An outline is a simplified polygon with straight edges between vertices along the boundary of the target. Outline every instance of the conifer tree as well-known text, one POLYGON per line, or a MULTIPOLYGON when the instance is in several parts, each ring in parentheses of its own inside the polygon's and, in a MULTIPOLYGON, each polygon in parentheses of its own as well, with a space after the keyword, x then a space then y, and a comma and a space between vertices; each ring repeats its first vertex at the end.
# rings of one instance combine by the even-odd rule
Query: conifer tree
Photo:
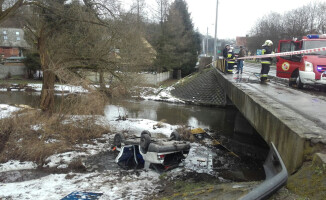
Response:
POLYGON ((182 70, 182 75, 184 76, 189 74, 194 71, 195 64, 197 60, 197 53, 200 49, 200 41, 199 34, 195 32, 190 15, 188 11, 187 3, 183 0, 175 0, 171 5, 169 11, 166 22, 163 25, 163 29, 162 34, 158 41, 157 48, 158 55, 157 56, 157 65, 163 66, 167 69, 182 70))

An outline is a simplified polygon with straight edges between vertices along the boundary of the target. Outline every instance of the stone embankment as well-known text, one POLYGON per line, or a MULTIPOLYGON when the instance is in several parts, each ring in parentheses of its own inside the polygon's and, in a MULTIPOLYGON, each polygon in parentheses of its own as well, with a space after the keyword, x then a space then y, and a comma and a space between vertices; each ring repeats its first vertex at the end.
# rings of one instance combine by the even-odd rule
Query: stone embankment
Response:
POLYGON ((178 82, 178 84, 174 86, 176 88, 170 92, 172 95, 188 103, 196 104, 200 105, 219 106, 225 106, 227 101, 225 93, 223 89, 216 79, 217 79, 214 70, 210 68, 185 78, 178 82))

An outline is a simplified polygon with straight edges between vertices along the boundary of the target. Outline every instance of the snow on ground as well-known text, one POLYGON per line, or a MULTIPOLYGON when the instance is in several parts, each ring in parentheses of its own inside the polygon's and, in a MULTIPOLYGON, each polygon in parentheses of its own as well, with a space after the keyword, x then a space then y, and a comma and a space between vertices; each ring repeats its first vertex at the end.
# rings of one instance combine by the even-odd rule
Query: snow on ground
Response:
MULTIPOLYGON (((8 183, 4 183, 0 182, 0 198, 17 199, 60 199, 75 191, 82 191, 103 193, 100 199, 142 199, 146 196, 152 193, 157 192, 158 188, 159 174, 153 171, 149 171, 141 170, 136 173, 132 170, 128 171, 118 169, 120 170, 105 170, 102 172, 77 173, 61 174, 50 174, 41 178, 18 182, 8 183)), ((94 139, 93 144, 87 144, 77 145, 81 150, 52 155, 46 159, 47 163, 43 167, 55 167, 59 169, 66 168, 73 159, 80 158, 86 158, 99 153, 102 151, 108 151, 110 144, 110 139, 113 135, 105 135, 100 139, 102 142, 94 139)), ((0 165, 0 173, 2 173, 14 170, 31 169, 35 169, 36 165, 30 162, 21 163, 18 161, 12 161, 0 165)))
POLYGON ((168 124, 146 119, 126 119, 128 120, 109 121, 110 127, 112 127, 111 129, 115 132, 126 132, 130 134, 135 134, 133 135, 139 136, 143 130, 147 130, 151 133, 153 137, 158 134, 162 134, 168 137, 170 136, 171 132, 177 128, 179 126, 176 126, 168 124))
POLYGON ((185 103, 185 102, 173 96, 172 97, 171 91, 175 88, 172 86, 165 88, 160 87, 158 88, 146 87, 142 88, 143 91, 141 92, 140 97, 143 99, 147 100, 162 101, 174 103, 185 103))
POLYGON ((80 144, 75 146, 81 150, 79 151, 72 151, 59 154, 56 154, 51 156, 46 159, 46 164, 42 167, 55 167, 60 169, 65 168, 67 168, 70 163, 74 160, 80 158, 84 158, 90 156, 95 155, 103 151, 107 151, 110 147, 110 139, 112 139, 112 135, 105 134, 99 139, 106 142, 102 143, 101 143, 96 140, 92 140, 94 144, 80 144))
MULTIPOLYGON (((61 199, 72 192, 77 191, 98 192, 103 194, 100 199, 142 199, 152 193, 158 192, 159 184, 159 174, 153 171, 138 171, 138 174, 133 171, 117 170, 106 170, 102 172, 81 173, 59 174, 50 174, 41 178, 18 182, 6 183, 0 182, 0 198, 9 199, 61 199)), ((51 156, 46 159, 46 164, 42 167, 52 167, 60 169, 65 168, 75 159, 81 158, 84 159, 110 149, 110 141, 114 135, 107 134, 98 140, 94 140, 92 144, 75 145, 81 151, 74 151, 57 154, 51 156)), ((103 117, 99 120, 102 123, 108 123, 118 131, 128 129, 137 133, 145 129, 151 130, 158 122, 150 120, 132 119, 116 121, 107 119, 103 117)), ((32 169, 36 169, 36 164, 29 162, 12 161, 0 165, 0 173, 4 173, 15 170, 32 169)), ((168 136, 174 127, 168 124, 164 124, 162 128, 157 128, 151 132, 155 135, 155 133, 162 133, 168 136)))
POLYGON ((111 106, 109 104, 105 110, 105 115, 103 119, 102 118, 102 123, 107 123, 111 126, 110 127, 113 132, 123 132, 131 134, 135 134, 136 136, 140 136, 141 132, 144 130, 148 130, 154 137, 158 134, 162 134, 168 137, 169 137, 172 131, 178 128, 178 126, 176 125, 171 125, 166 123, 154 121, 152 120, 147 119, 129 118, 125 116, 128 116, 128 112, 123 107, 111 106), (121 118, 126 117, 125 120, 121 118))
MULTIPOLYGON (((58 92, 76 93, 86 93, 89 91, 85 89, 81 86, 64 85, 61 85, 55 84, 55 91, 58 92)), ((28 86, 39 92, 41 92, 42 88, 42 84, 30 84, 26 85, 28 86)))
MULTIPOLYGON (((121 170, 105 170, 102 172, 80 173, 58 174, 50 174, 41 178, 18 182, 8 183, 4 183, 0 182, 0 199, 60 199, 74 191, 83 191, 104 193, 100 199, 142 199, 152 193, 158 192, 159 184, 159 174, 153 171, 147 171, 143 170, 138 172, 121 170)), ((130 134, 140 135, 141 131, 146 130, 150 131, 153 137, 158 134, 162 134, 169 137, 172 131, 178 127, 165 123, 145 119, 127 118, 124 120, 116 120, 120 115, 118 110, 116 116, 108 118, 108 116, 100 117, 98 123, 110 124, 111 130, 118 132, 126 132, 130 134)), ((74 151, 53 155, 47 158, 44 167, 54 167, 59 169, 66 168, 75 159, 89 157, 97 154, 110 148, 110 140, 115 135, 104 135, 101 143, 94 139, 93 144, 87 144, 75 145, 80 151, 74 151)), ((173 97, 170 93, 172 87, 166 89, 158 88, 160 89, 150 88, 157 95, 150 95, 142 94, 142 98, 149 100, 154 100, 183 103, 182 101, 173 97)), ((15 170, 35 169, 37 164, 29 162, 10 161, 0 165, 0 173, 4 173, 15 170)), ((13 112, 19 110, 19 108, 3 104, 0 104, 0 118, 7 117, 13 112)), ((60 91, 73 93, 78 92, 89 92, 81 87, 69 86, 60 86, 56 85, 56 91, 60 91)), ((42 84, 28 84, 37 91, 41 91, 42 84)), ((31 127, 37 130, 43 126, 31 127)))
POLYGON ((60 199, 75 191, 83 191, 104 193, 103 194, 100 199, 106 200, 108 199, 112 200, 119 199, 142 199, 149 194, 157 191, 158 185, 154 183, 159 180, 159 174, 151 171, 142 171, 138 174, 131 171, 125 172, 124 176, 121 176, 121 172, 108 170, 102 173, 95 172, 91 173, 80 173, 58 174, 53 174, 37 179, 15 183, 8 183, 4 184, 0 183, 0 198, 17 199, 36 199, 40 200, 55 199, 60 199))
POLYGON ((0 104, 0 119, 9 117, 12 113, 17 111, 21 109, 19 108, 5 104, 0 104))
POLYGON ((35 163, 31 162, 22 162, 15 160, 8 161, 10 162, 0 164, 0 173, 14 170, 23 170, 30 169, 34 169, 38 166, 35 163))

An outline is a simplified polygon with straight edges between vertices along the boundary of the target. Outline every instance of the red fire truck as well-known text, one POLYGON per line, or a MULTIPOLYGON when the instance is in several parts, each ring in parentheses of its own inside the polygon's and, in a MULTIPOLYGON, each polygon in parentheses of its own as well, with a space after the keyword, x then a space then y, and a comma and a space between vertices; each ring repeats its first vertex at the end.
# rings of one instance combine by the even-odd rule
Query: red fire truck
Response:
MULTIPOLYGON (((310 53, 293 55, 283 56, 277 57, 277 77, 285 78, 289 78, 289 86, 297 85, 297 87, 301 89, 305 85, 321 85, 326 86, 326 51, 319 51, 310 53)), ((278 47, 278 52, 287 52, 303 50, 312 49, 322 47, 326 47, 326 34, 322 35, 309 35, 300 40, 280 40, 278 47)))

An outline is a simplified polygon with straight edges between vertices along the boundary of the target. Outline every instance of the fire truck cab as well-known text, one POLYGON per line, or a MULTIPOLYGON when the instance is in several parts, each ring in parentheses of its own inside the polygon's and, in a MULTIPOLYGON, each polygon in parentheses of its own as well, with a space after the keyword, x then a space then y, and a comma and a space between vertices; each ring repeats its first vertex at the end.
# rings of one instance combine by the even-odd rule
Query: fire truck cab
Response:
MULTIPOLYGON (((321 85, 326 86, 326 51, 318 51, 314 52, 302 54, 283 56, 277 57, 277 77, 285 78, 289 78, 289 86, 297 85, 297 87, 301 89, 305 85, 321 85)), ((278 47, 278 52, 289 52, 303 50, 312 49, 322 47, 326 47, 326 34, 322 35, 309 35, 301 40, 280 40, 278 47)))

